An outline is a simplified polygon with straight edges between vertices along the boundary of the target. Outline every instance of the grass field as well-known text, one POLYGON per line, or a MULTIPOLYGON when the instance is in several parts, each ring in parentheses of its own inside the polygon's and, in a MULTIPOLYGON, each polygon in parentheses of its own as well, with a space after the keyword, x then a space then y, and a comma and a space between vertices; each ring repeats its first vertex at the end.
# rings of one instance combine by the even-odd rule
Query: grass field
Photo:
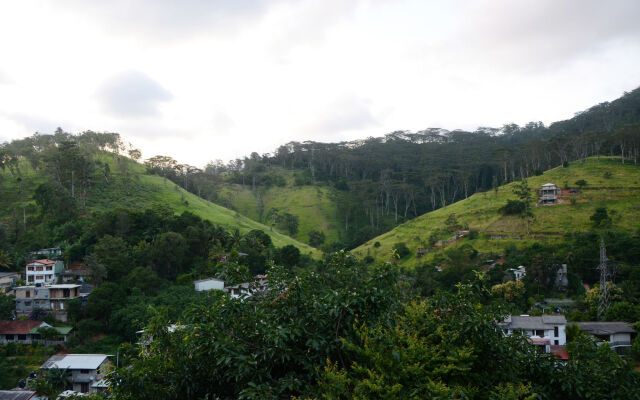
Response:
MULTIPOLYGON (((265 217, 270 209, 276 208, 282 213, 287 212, 299 217, 299 229, 295 237, 298 241, 307 242, 309 230, 319 230, 324 232, 328 242, 338 240, 341 226, 337 219, 336 194, 333 189, 319 186, 296 186, 288 185, 284 187, 272 187, 255 193, 249 186, 235 185, 226 185, 220 194, 240 213, 254 220, 260 220, 258 212, 258 197, 262 200, 265 217)), ((264 215, 261 220, 265 221, 264 215)))
MULTIPOLYGON (((156 175, 147 175, 145 167, 130 160, 121 158, 119 165, 114 156, 102 154, 101 161, 109 163, 111 172, 109 182, 98 173, 87 195, 86 206, 88 211, 105 211, 117 208, 144 209, 154 204, 166 205, 177 213, 189 211, 216 224, 232 230, 237 228, 244 233, 254 229, 262 230, 271 236, 274 244, 279 247, 291 244, 299 248, 302 253, 319 257, 319 251, 286 235, 273 231, 268 227, 236 212, 207 201, 182 189, 170 181, 156 175), (125 184, 124 173, 122 161, 126 163, 130 180, 125 184)), ((0 171, 0 219, 6 222, 16 213, 22 214, 22 197, 18 180, 10 175, 8 171, 0 171)), ((27 204, 27 217, 37 212, 33 196, 36 187, 47 179, 32 169, 25 161, 20 164, 24 197, 27 204)))
MULTIPOLYGON (((517 199, 512 191, 514 183, 499 187, 497 194, 493 191, 474 194, 466 199, 421 216, 369 241, 355 249, 353 253, 363 256, 369 255, 379 260, 388 260, 393 246, 396 242, 405 242, 413 254, 402 263, 415 266, 418 262, 415 254, 417 247, 428 247, 428 239, 432 232, 445 227, 444 221, 453 213, 460 223, 480 232, 479 238, 472 241, 473 246, 480 251, 501 251, 507 243, 526 243, 534 240, 545 241, 554 241, 567 232, 588 230, 591 225, 590 217, 597 207, 606 207, 611 215, 614 227, 619 230, 636 231, 640 225, 640 167, 632 164, 621 165, 620 160, 601 157, 599 161, 593 157, 582 164, 574 162, 567 168, 560 167, 547 171, 543 175, 529 178, 528 183, 531 188, 538 189, 542 184, 553 183, 562 188, 569 187, 576 188, 575 182, 582 179, 588 183, 581 193, 571 195, 564 198, 562 204, 536 207, 533 211, 535 218, 530 226, 531 236, 527 238, 524 220, 514 216, 502 216, 497 210, 510 199, 517 199), (500 235, 505 239, 491 239, 491 235, 500 235), (373 246, 379 241, 379 247, 373 246)), ((427 262, 432 255, 421 260, 427 262)))

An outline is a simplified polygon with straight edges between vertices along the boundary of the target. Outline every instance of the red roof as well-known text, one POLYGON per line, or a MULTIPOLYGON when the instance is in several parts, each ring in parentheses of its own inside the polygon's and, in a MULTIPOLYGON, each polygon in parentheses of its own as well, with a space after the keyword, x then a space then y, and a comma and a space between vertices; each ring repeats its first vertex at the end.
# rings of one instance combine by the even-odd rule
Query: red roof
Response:
POLYGON ((560 359, 564 360, 568 360, 569 359, 569 355, 565 346, 557 345, 551 345, 550 348, 550 352, 555 355, 560 359))
POLYGON ((56 261, 51 260, 47 259, 41 259, 37 260, 34 260, 29 263, 29 264, 34 263, 39 263, 47 266, 51 266, 55 265, 56 261))
POLYGON ((43 323, 40 321, 0 321, 0 334, 27 334, 33 329, 41 325, 43 323))

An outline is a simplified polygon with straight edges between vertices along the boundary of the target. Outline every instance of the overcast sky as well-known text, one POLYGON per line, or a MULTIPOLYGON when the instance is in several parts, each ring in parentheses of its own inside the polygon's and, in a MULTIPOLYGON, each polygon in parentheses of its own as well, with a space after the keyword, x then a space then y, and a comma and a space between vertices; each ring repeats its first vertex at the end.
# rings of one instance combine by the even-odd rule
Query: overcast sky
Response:
POLYGON ((104 1, 60 0, 40 1, 4 1, 0 6, 0 142, 36 133, 51 133, 57 126, 74 133, 86 130, 118 132, 148 157, 161 153, 200 167, 213 158, 227 160, 254 152, 272 152, 278 145, 295 140, 338 141, 377 136, 396 130, 418 130, 430 127, 473 129, 479 126, 501 126, 506 123, 549 122, 564 119, 599 102, 612 100, 640 85, 640 0, 494 0, 490 1, 314 0, 119 0, 104 1))

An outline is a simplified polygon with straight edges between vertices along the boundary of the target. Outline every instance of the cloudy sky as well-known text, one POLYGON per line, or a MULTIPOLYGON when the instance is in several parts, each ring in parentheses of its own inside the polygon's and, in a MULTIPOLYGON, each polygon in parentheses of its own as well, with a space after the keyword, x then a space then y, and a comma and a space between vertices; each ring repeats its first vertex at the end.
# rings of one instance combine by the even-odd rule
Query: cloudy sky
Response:
POLYGON ((472 129, 479 126, 500 126, 505 123, 550 122, 571 117, 576 112, 640 86, 640 1, 634 0, 467 0, 136 0, 87 1, 83 0, 20 0, 0 4, 0 142, 40 132, 49 133, 59 126, 70 132, 89 130, 117 132, 142 150, 145 158, 161 153, 201 167, 211 159, 227 160, 254 152, 266 153, 291 140, 341 141, 381 135, 397 129, 416 130, 432 127, 472 129))

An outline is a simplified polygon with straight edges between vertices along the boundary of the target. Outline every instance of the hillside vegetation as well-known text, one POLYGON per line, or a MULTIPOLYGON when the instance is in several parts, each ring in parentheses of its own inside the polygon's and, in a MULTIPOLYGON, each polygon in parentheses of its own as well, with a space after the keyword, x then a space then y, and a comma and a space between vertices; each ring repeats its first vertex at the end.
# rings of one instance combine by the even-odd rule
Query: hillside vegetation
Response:
POLYGON ((591 217, 597 208, 606 208, 616 230, 631 232, 637 230, 640 217, 640 167, 632 163, 622 164, 620 158, 587 158, 583 163, 573 162, 567 167, 557 167, 540 175, 529 178, 527 182, 537 200, 537 188, 546 183, 553 183, 563 189, 568 187, 578 189, 576 182, 583 180, 587 183, 581 191, 571 194, 563 191, 561 204, 533 207, 533 218, 530 225, 530 236, 526 234, 525 220, 516 215, 504 215, 498 210, 510 200, 516 200, 517 196, 513 193, 514 183, 501 186, 494 190, 474 194, 468 198, 418 217, 368 241, 353 251, 360 256, 371 256, 379 260, 389 260, 395 243, 404 242, 412 252, 402 263, 408 265, 415 265, 421 261, 428 261, 434 253, 430 253, 421 259, 417 257, 417 248, 433 248, 438 252, 440 248, 434 246, 434 241, 449 239, 455 232, 447 230, 447 219, 454 215, 460 229, 466 228, 479 233, 475 239, 463 238, 448 245, 455 245, 465 241, 471 243, 477 250, 489 252, 502 249, 508 243, 526 243, 533 240, 554 242, 567 232, 586 231, 592 226, 591 217))
MULTIPOLYGON (((188 211, 215 224, 230 230, 238 229, 243 234, 255 229, 263 231, 269 235, 276 246, 295 245, 304 254, 320 255, 317 250, 286 235, 272 230, 268 227, 236 212, 203 199, 183 189, 174 183, 160 176, 147 174, 144 166, 123 156, 107 153, 97 154, 96 159, 108 166, 108 177, 101 173, 96 174, 86 192, 86 196, 81 200, 86 212, 104 212, 119 208, 143 210, 153 206, 171 210, 177 214, 188 211)), ((37 186, 47 181, 47 177, 32 167, 26 160, 21 158, 13 172, 7 167, 0 171, 0 220, 7 229, 23 229, 25 224, 28 230, 44 228, 31 225, 37 222, 38 209, 34 198, 37 186), (23 210, 26 218, 26 224, 23 219, 23 210)), ((54 245, 54 243, 42 243, 42 246, 54 245)))
POLYGON ((327 240, 324 250, 351 249, 411 219, 464 199, 477 192, 490 191, 497 187, 519 179, 532 177, 567 162, 582 161, 591 156, 617 156, 634 163, 640 154, 640 90, 636 89, 611 102, 605 102, 578 113, 571 119, 546 126, 541 122, 532 121, 523 126, 508 123, 500 127, 481 127, 473 131, 430 128, 418 131, 395 131, 382 136, 340 143, 292 142, 280 146, 270 154, 253 153, 225 164, 220 160, 210 162, 202 169, 179 163, 168 156, 157 156, 145 161, 148 166, 193 193, 266 223, 270 208, 284 204, 289 213, 299 218, 301 228, 296 237, 300 241, 308 241, 303 220, 310 219, 306 224, 324 229, 327 240), (240 188, 245 192, 229 197, 224 194, 240 188), (321 198, 315 194, 327 192, 335 195, 321 198), (303 200, 293 201, 294 196, 303 200))

